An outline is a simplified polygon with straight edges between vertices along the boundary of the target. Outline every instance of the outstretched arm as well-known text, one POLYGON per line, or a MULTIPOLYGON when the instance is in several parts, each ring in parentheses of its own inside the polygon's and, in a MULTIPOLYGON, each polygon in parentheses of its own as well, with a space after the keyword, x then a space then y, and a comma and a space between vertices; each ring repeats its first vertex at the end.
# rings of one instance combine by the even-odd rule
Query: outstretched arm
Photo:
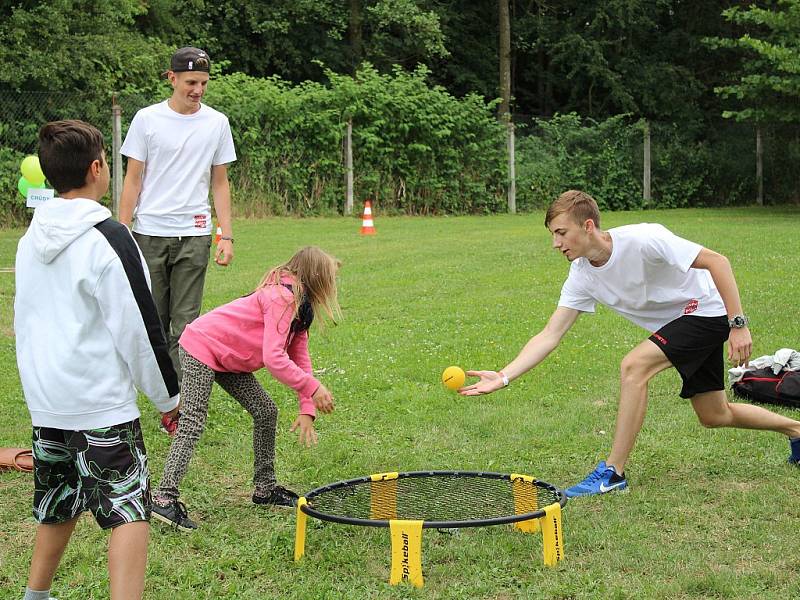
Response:
MULTIPOLYGON (((501 370, 509 380, 515 379, 535 367, 547 357, 559 344, 563 337, 580 315, 580 311, 560 306, 555 311, 544 328, 529 340, 514 360, 501 370)), ((460 394, 470 396, 490 393, 503 387, 502 375, 495 371, 467 371, 467 375, 480 377, 480 382, 461 388, 460 394)))
MULTIPOLYGON (((704 247, 690 267, 708 270, 723 301, 729 318, 743 313, 740 297, 733 271, 729 261, 726 257, 704 247)), ((728 359, 736 366, 746 366, 752 351, 752 339, 748 327, 731 329, 728 350, 728 359)))

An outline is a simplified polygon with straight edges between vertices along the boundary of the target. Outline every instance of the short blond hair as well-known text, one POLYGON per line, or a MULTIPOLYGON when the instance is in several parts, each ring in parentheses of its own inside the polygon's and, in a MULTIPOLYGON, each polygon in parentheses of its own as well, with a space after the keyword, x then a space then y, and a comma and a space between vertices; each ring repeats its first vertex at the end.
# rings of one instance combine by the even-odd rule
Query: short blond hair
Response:
POLYGON ((582 224, 589 218, 594 222, 595 226, 599 228, 600 220, 599 208, 595 200, 587 193, 577 190, 570 190, 561 194, 550 206, 547 211, 545 219, 545 227, 549 227, 550 222, 561 214, 568 213, 577 223, 582 224))

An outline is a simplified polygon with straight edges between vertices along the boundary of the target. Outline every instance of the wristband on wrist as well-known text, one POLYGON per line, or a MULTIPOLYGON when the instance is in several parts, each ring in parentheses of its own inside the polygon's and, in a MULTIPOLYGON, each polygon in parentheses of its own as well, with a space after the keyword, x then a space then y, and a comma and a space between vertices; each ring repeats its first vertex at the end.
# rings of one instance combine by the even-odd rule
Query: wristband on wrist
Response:
POLYGON ((234 238, 229 236, 221 236, 221 240, 229 241, 232 243, 234 242, 234 238))
POLYGON ((503 384, 504 387, 508 386, 510 382, 509 379, 503 371, 497 371, 498 375, 501 377, 503 384))

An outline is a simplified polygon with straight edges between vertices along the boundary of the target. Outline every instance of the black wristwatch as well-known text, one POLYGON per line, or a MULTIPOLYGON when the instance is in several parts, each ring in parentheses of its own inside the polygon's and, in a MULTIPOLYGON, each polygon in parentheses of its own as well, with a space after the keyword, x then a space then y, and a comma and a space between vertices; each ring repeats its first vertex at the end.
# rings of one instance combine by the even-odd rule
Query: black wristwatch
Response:
POLYGON ((738 314, 740 315, 735 315, 728 320, 729 326, 731 328, 743 328, 747 326, 749 322, 748 318, 744 315, 738 314))

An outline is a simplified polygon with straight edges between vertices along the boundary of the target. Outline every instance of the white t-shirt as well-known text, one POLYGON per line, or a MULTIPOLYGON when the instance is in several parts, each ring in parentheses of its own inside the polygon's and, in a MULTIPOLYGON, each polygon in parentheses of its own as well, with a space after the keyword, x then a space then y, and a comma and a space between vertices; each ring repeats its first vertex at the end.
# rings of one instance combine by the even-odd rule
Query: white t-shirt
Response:
POLYGON ((702 248, 699 244, 680 238, 661 225, 644 223, 609 229, 612 240, 612 252, 608 261, 600 267, 594 267, 584 256, 572 262, 568 277, 562 288, 559 305, 585 312, 594 312, 596 301, 607 306, 627 319, 651 332, 655 332, 668 323, 683 315, 708 316, 726 315, 726 309, 708 270, 690 268, 702 248))
POLYGON ((209 193, 212 166, 226 164, 237 160, 228 119, 225 115, 204 104, 194 114, 186 115, 174 112, 165 101, 139 110, 134 117, 121 149, 123 155, 145 163, 141 192, 135 212, 134 231, 141 234, 164 237, 209 235, 212 229, 209 193))

